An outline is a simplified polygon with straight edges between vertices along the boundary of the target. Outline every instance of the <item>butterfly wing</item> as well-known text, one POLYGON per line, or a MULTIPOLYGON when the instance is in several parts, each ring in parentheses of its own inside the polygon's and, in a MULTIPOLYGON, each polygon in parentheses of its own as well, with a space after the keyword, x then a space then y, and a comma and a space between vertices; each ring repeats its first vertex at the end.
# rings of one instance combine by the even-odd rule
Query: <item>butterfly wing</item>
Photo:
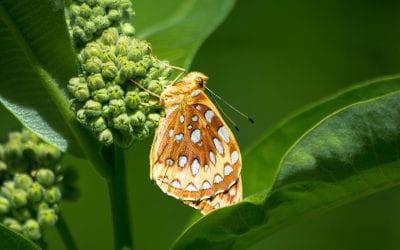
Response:
POLYGON ((239 202, 242 198, 242 187, 241 178, 239 177, 238 181, 228 190, 213 197, 203 200, 197 202, 189 201, 185 201, 186 204, 195 208, 202 211, 203 214, 205 214, 212 211, 212 210, 227 206, 239 202))
POLYGON ((182 105, 170 107, 166 110, 167 116, 161 120, 154 140, 151 152, 151 177, 160 187, 166 193, 181 200, 197 202, 208 199, 225 192, 238 183, 242 163, 239 148, 234 135, 222 119, 221 115, 205 94, 201 90, 196 96, 192 96, 191 101, 182 105))

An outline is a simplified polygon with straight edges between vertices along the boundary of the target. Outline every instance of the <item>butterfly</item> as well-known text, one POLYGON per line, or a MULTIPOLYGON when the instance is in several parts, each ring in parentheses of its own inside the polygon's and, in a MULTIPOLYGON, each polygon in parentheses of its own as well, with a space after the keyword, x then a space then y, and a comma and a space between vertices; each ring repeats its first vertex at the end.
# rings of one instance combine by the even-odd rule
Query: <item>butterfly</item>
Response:
POLYGON ((242 199, 242 185, 240 172, 242 164, 239 146, 233 134, 223 119, 218 110, 204 92, 208 76, 198 72, 190 72, 185 76, 167 87, 160 96, 161 103, 165 108, 165 117, 161 118, 159 126, 156 131, 150 154, 150 178, 167 194, 181 200, 186 204, 198 209, 204 214, 218 208, 234 204, 242 199))

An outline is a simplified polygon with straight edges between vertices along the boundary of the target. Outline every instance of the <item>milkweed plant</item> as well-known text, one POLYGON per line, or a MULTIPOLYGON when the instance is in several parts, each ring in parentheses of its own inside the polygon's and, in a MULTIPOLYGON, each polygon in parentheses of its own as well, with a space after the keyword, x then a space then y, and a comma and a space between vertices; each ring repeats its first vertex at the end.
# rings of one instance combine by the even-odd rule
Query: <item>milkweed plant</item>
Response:
MULTIPOLYGON (((151 43, 135 37, 135 29, 130 22, 135 13, 130 0, 72 0, 66 9, 66 21, 71 39, 74 45, 79 65, 79 74, 69 80, 67 87, 70 95, 70 107, 77 121, 105 147, 127 148, 134 143, 150 136, 157 126, 163 111, 159 98, 148 93, 159 95, 171 81, 173 67, 166 61, 162 61, 152 54, 151 43)), ((60 163, 63 153, 56 148, 46 143, 26 129, 19 133, 11 133, 8 141, 0 149, 0 173, 2 183, 0 195, 0 219, 5 226, 45 246, 42 236, 44 230, 48 227, 56 225, 59 218, 60 202, 64 197, 64 190, 67 198, 78 192, 74 185, 76 178, 64 179, 64 168, 60 163)), ((118 227, 115 231, 116 249, 131 249, 132 245, 130 226, 125 224, 128 217, 128 208, 116 207, 114 222, 125 231, 120 236, 118 227)), ((116 185, 116 197, 112 199, 112 203, 121 203, 127 207, 124 176, 120 176, 112 185, 116 185)), ((74 248, 77 246, 70 237, 64 237, 67 247, 74 248)), ((108 170, 110 176, 114 175, 113 170, 108 170)))

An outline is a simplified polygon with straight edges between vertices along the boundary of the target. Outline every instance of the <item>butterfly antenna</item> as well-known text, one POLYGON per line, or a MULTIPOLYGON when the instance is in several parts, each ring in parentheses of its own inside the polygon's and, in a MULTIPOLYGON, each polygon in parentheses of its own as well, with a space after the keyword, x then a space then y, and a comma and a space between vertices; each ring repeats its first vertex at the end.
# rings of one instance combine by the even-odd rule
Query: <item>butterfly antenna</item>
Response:
POLYGON ((207 87, 206 88, 213 96, 217 98, 223 102, 229 107, 233 110, 235 111, 242 116, 246 118, 249 122, 254 123, 254 120, 250 117, 242 112, 218 95, 213 91, 207 87))
POLYGON ((131 79, 130 79, 134 84, 144 91, 160 99, 161 98, 160 95, 157 94, 147 89, 137 82, 131 79))
POLYGON ((211 98, 212 97, 214 101, 218 108, 222 113, 234 127, 239 133, 239 128, 237 124, 227 115, 219 104, 215 97, 212 94, 211 98))

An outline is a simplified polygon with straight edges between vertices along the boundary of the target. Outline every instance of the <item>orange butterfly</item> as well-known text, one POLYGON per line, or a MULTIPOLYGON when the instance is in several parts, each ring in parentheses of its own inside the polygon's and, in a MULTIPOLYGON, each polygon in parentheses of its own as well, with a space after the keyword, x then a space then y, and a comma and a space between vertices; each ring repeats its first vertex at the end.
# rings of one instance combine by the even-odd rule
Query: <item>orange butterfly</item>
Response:
POLYGON ((233 134, 222 118, 217 109, 204 92, 205 87, 208 77, 198 72, 191 72, 180 80, 167 87, 161 95, 160 99, 166 110, 166 116, 161 120, 152 145, 150 156, 151 177, 165 193, 181 200, 185 203, 206 213, 215 209, 236 203, 242 199, 242 188, 240 172, 242 163, 239 147, 233 134))

